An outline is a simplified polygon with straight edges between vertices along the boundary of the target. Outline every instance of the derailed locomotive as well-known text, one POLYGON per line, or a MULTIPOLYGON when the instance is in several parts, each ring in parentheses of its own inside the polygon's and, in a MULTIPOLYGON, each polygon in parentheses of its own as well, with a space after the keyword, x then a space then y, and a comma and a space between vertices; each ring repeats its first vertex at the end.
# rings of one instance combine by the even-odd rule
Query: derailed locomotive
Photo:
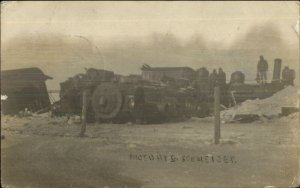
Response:
POLYGON ((170 87, 169 85, 156 82, 152 82, 142 79, 126 81, 126 77, 121 77, 110 71, 93 69, 89 69, 85 74, 79 74, 60 84, 61 85, 60 98, 60 107, 58 111, 69 114, 80 114, 82 102, 81 95, 81 91, 85 89, 89 90, 90 95, 89 96, 88 117, 89 121, 105 121, 121 123, 129 121, 148 122, 157 122, 188 118, 194 115, 203 116, 207 116, 208 112, 207 108, 203 108, 206 102, 202 100, 197 96, 194 88, 184 88, 170 87))
POLYGON ((91 99, 91 104, 96 120, 100 121, 111 120, 117 122, 131 121, 150 122, 155 122, 171 120, 171 119, 186 118, 191 117, 192 106, 195 105, 196 98, 193 94, 193 92, 178 90, 173 88, 151 84, 151 83, 104 83, 97 86, 94 90, 91 99))
MULTIPOLYGON (((147 66, 142 68, 144 74, 140 75, 120 76, 111 71, 95 69, 88 69, 85 74, 79 74, 62 83, 60 93, 60 111, 69 114, 76 114, 80 115, 82 103, 81 94, 83 89, 89 90, 89 103, 87 116, 89 121, 104 121, 121 123, 130 121, 147 122, 157 122, 188 118, 193 116, 198 117, 204 117, 212 114, 213 98, 213 94, 207 80, 197 81, 197 71, 187 67, 153 68, 147 66), (156 73, 152 75, 151 71, 156 73)), ((221 102, 225 108, 236 103, 242 102, 248 99, 265 98, 284 88, 284 84, 279 81, 278 72, 280 73, 280 66, 275 70, 274 68, 273 83, 257 84, 244 84, 244 74, 238 71, 231 74, 231 81, 223 86, 221 94, 221 102)))

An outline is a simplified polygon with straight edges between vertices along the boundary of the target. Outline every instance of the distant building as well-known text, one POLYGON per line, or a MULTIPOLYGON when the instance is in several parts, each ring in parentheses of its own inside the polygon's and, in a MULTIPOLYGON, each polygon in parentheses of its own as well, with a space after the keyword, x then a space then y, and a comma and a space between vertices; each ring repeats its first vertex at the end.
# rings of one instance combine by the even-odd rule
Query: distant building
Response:
POLYGON ((195 79, 195 72, 192 68, 188 67, 151 67, 147 65, 146 66, 144 65, 141 70, 142 70, 142 78, 146 80, 155 81, 160 81, 166 78, 179 79, 184 80, 188 80, 190 81, 195 79))
POLYGON ((38 68, 28 68, 11 70, 1 71, 1 95, 7 96, 6 100, 1 101, 1 113, 6 114, 16 114, 20 111, 27 109, 34 112, 35 111, 46 108, 50 106, 50 101, 45 82, 48 79, 52 79, 51 77, 47 76, 38 68))

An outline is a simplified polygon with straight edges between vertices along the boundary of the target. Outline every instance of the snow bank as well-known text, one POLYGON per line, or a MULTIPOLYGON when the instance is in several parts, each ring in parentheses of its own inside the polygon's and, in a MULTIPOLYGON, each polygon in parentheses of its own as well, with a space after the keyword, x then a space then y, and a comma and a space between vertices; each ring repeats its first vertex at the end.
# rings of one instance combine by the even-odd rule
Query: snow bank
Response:
POLYGON ((255 114, 260 116, 269 117, 278 116, 281 112, 281 107, 297 107, 297 87, 288 86, 282 90, 276 93, 272 96, 268 98, 264 99, 262 99, 248 100, 234 107, 233 107, 221 112, 221 116, 224 121, 231 120, 233 119, 236 114, 255 114))

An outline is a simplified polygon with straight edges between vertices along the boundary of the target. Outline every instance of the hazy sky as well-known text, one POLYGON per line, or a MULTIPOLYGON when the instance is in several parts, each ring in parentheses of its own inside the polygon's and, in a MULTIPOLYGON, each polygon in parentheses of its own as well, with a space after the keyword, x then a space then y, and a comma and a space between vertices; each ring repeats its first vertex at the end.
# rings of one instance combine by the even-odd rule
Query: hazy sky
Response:
POLYGON ((154 32, 163 33, 171 32, 181 39, 186 39, 198 32, 208 40, 230 44, 239 36, 245 34, 249 28, 255 24, 270 22, 277 24, 284 35, 284 39, 292 45, 298 45, 298 40, 292 27, 299 18, 299 7, 296 1, 258 2, 176 2, 83 2, 28 2, 6 2, 1 7, 1 41, 5 43, 9 39, 17 35, 48 33, 62 33, 68 35, 79 35, 86 36, 92 39, 105 39, 109 40, 127 37, 142 37, 150 34, 154 32))
POLYGON ((77 2, 57 2, 27 2, 6 2, 1 4, 1 67, 5 69, 25 68, 31 66, 36 66, 40 68, 47 74, 54 77, 54 80, 48 81, 50 88, 59 88, 59 83, 71 76, 84 71, 84 67, 106 68, 119 74, 140 73, 140 68, 144 62, 156 66, 190 66, 196 69, 202 66, 207 66, 211 69, 220 66, 230 75, 232 71, 240 70, 248 74, 249 81, 255 77, 257 59, 260 54, 265 54, 272 68, 273 59, 280 57, 286 65, 296 68, 299 61, 299 37, 293 27, 299 19, 299 5, 296 1, 252 2, 215 2, 211 1, 199 2, 180 2, 176 1, 170 2, 120 2, 77 2), (196 51, 182 47, 180 52, 168 49, 160 49, 160 45, 149 47, 140 45, 141 41, 154 39, 148 36, 155 34, 171 34, 175 36, 176 42, 180 40, 184 42, 193 39, 193 36, 201 36, 203 40, 198 43, 212 46, 200 51, 196 45, 196 51), (115 46, 110 47, 111 41, 118 41, 115 46), (128 43, 121 43, 125 40, 131 41, 128 43), (104 50, 108 45, 110 49, 104 50), (139 45, 135 46, 137 40, 139 45))

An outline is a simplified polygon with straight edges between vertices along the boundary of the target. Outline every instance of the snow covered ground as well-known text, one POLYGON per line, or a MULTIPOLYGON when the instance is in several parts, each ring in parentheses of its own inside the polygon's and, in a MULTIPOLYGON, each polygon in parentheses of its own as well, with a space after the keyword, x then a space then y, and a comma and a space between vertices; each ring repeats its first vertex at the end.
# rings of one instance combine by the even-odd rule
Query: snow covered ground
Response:
POLYGON ((9 187, 122 187, 161 187, 165 186, 174 187, 178 186, 195 187, 207 186, 216 187, 264 187, 268 186, 287 187, 296 185, 299 180, 297 176, 299 168, 299 118, 297 112, 287 117, 279 117, 266 121, 258 121, 246 124, 236 123, 221 124, 221 143, 217 145, 213 144, 213 118, 195 118, 182 122, 144 125, 136 124, 88 124, 85 138, 78 137, 80 130, 80 124, 78 120, 68 121, 65 117, 55 118, 50 118, 48 114, 20 118, 16 117, 2 116, 1 121, 1 132, 5 137, 1 143, 2 183, 9 187), (152 161, 147 158, 152 155, 156 158, 152 161))
POLYGON ((281 108, 284 107, 299 107, 299 105, 297 99, 298 99, 297 92, 297 87, 288 86, 282 90, 276 93, 272 96, 268 98, 264 99, 262 99, 248 100, 234 107, 233 107, 221 112, 221 116, 224 122, 225 121, 229 121, 233 119, 236 114, 255 114, 261 117, 265 117, 269 118, 276 117, 281 113, 281 108))

